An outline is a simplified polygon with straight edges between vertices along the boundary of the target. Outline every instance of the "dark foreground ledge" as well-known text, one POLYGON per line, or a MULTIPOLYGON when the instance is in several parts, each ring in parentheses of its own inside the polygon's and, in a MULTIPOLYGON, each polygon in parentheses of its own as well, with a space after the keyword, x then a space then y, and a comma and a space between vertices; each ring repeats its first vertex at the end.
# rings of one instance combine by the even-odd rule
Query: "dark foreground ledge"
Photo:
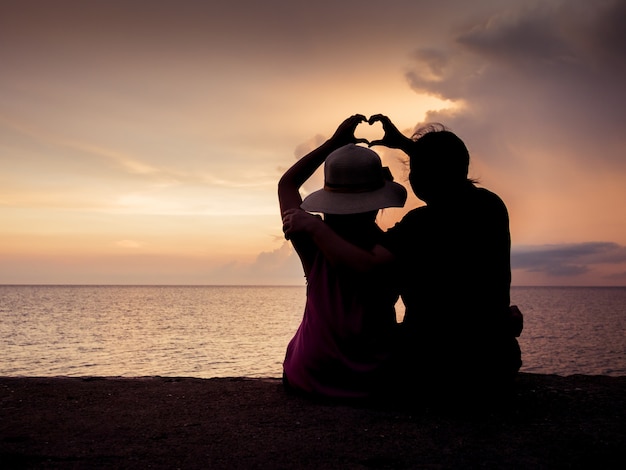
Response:
POLYGON ((0 378, 0 468, 55 468, 308 469, 521 468, 626 468, 626 377, 537 375, 522 373, 519 377, 515 394, 510 404, 500 409, 470 413, 448 412, 444 410, 354 406, 314 402, 285 393, 279 380, 234 378, 207 379, 150 377, 146 378, 0 378))

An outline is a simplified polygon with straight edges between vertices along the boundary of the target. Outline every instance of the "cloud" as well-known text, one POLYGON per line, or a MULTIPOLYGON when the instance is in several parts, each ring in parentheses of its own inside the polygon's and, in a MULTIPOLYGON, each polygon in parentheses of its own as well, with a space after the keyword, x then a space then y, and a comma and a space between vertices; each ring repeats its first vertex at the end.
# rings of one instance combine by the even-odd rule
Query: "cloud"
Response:
MULTIPOLYGON (((327 140, 329 136, 324 136, 320 134, 317 134, 304 142, 298 145, 294 151, 295 158, 293 163, 318 147, 327 140)), ((323 187, 324 178, 323 175, 323 165, 321 165, 311 177, 302 185, 300 190, 303 198, 312 192, 317 190, 323 187)), ((288 168, 281 168, 281 176, 288 168)))
POLYGON ((304 276, 301 263, 290 242, 284 241, 278 249, 260 253, 252 263, 229 263, 212 270, 208 275, 207 284, 266 285, 287 285, 304 284, 304 276))
POLYGON ((441 121, 462 135, 471 135, 480 154, 496 165, 495 159, 511 164, 524 156, 513 149, 533 149, 546 151, 553 158, 584 165, 588 168, 616 165, 626 167, 623 128, 626 116, 626 34, 622 26, 626 20, 626 2, 616 0, 595 2, 555 2, 517 9, 508 9, 468 25, 445 43, 420 47, 413 54, 414 62, 405 76, 414 90, 454 101, 460 105, 456 110, 431 113, 427 119, 441 121))
MULTIPOLYGON (((511 255, 511 263, 512 269, 518 269, 531 272, 542 273, 555 277, 578 276, 590 272, 592 268, 601 265, 623 265, 626 261, 626 247, 610 242, 586 242, 588 243, 513 247, 511 255)), ((612 273, 611 277, 620 277, 619 273, 612 273)))
MULTIPOLYGON (((511 254, 511 266, 513 270, 519 270, 542 275, 547 279, 584 278, 584 275, 597 271, 596 275, 612 283, 626 281, 626 272, 623 268, 626 264, 626 246, 608 242, 590 242, 584 243, 523 246, 513 246, 511 254)), ((304 284, 305 280, 300 260, 289 242, 284 241, 280 247, 275 250, 260 253, 252 263, 230 263, 213 270, 210 274, 207 284, 282 284, 287 285, 304 284)))

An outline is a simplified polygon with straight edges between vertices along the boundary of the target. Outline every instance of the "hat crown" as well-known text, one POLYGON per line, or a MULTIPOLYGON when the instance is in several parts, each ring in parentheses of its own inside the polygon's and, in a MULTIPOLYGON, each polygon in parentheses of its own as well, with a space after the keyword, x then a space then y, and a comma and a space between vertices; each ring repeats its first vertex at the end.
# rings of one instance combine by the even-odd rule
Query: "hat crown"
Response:
POLYGON ((353 144, 349 144, 330 153, 325 161, 324 172, 324 188, 316 191, 308 195, 301 204, 302 209, 313 212, 320 212, 328 214, 352 214, 368 212, 388 207, 402 207, 406 201, 407 193, 405 188, 401 185, 392 181, 391 174, 387 168, 383 168, 381 160, 377 153, 368 148, 353 144))
POLYGON ((382 163, 379 156, 373 151, 367 148, 359 146, 353 144, 349 144, 334 151, 327 157, 324 168, 325 184, 325 189, 330 191, 353 192, 361 192, 372 191, 381 187, 384 185, 384 181, 382 169, 382 163))

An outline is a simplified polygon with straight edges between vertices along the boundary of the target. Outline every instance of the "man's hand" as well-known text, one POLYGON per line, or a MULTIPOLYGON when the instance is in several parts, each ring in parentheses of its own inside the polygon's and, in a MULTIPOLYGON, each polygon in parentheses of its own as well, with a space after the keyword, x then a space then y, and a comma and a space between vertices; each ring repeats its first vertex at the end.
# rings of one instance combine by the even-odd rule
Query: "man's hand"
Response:
POLYGON ((382 124, 384 135, 382 139, 376 140, 369 143, 370 147, 377 145, 382 145, 391 148, 406 150, 412 142, 412 140, 401 133, 388 117, 382 114, 375 114, 370 117, 368 121, 370 125, 376 122, 380 122, 382 124))
POLYGON ((314 215, 300 209, 289 209, 284 211, 282 216, 283 224, 283 231, 286 239, 289 240, 294 234, 301 233, 313 233, 317 226, 317 224, 324 224, 320 216, 314 215))

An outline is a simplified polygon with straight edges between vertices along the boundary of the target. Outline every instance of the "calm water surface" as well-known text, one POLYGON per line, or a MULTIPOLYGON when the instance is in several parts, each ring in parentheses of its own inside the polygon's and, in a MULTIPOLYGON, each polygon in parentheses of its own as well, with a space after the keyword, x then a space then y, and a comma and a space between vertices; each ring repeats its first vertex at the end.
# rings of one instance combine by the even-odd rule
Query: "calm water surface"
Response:
MULTIPOLYGON (((279 377, 285 348, 301 320, 305 294, 305 287, 273 287, 87 286, 0 286, 0 375, 7 376, 174 376, 215 377, 239 376, 256 377, 279 377)), ((512 302, 520 306, 525 315, 525 328, 520 339, 524 359, 523 371, 539 373, 626 375, 626 288, 543 288, 520 287, 512 289, 512 302)))
POLYGON ((523 333, 519 339, 523 355, 523 371, 538 373, 553 373, 561 375, 582 374, 595 374, 619 376, 626 376, 626 287, 514 287, 511 291, 511 300, 521 308, 524 315, 525 325, 523 333))

